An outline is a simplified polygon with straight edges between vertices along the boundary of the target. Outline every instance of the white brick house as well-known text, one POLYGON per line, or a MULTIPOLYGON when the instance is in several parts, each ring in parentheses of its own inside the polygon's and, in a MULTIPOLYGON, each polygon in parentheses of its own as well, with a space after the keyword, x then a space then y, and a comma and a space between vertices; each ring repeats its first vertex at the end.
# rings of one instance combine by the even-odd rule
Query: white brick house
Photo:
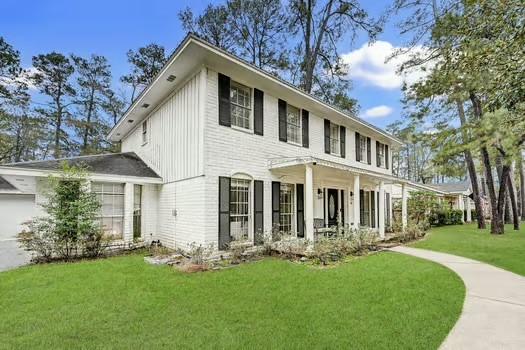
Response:
MULTIPOLYGON (((316 227, 343 224, 355 227, 367 226, 376 229, 382 236, 391 219, 391 185, 407 183, 391 174, 391 152, 402 144, 398 139, 358 118, 348 115, 279 79, 227 53, 192 35, 188 35, 155 79, 136 100, 108 136, 111 141, 121 141, 123 154, 135 154, 155 175, 115 178, 118 172, 104 179, 105 170, 94 167, 92 172, 99 182, 123 184, 123 239, 132 240, 134 207, 141 206, 140 234, 145 240, 155 239, 170 247, 184 247, 193 242, 223 247, 232 239, 242 236, 252 241, 276 228, 313 240, 316 227), (134 187, 128 184, 143 185, 141 196, 133 196, 134 187)), ((29 173, 35 169, 23 169, 23 163, 0 167, 0 174, 14 176, 29 173)), ((406 223, 406 194, 403 216, 406 223)))

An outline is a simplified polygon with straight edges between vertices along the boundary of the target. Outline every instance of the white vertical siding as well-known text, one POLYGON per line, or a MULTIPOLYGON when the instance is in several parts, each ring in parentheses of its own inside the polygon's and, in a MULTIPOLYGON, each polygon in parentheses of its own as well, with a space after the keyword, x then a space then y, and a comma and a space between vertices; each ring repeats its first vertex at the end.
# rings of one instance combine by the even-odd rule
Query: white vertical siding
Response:
POLYGON ((202 125, 200 102, 201 89, 200 84, 200 75, 205 73, 200 71, 186 82, 186 83, 159 106, 147 119, 148 127, 148 142, 143 145, 142 140, 142 127, 141 123, 128 135, 122 140, 122 152, 134 151, 150 166, 158 172, 165 182, 171 182, 199 175, 203 173, 202 159, 200 155, 203 146, 202 137, 202 125))

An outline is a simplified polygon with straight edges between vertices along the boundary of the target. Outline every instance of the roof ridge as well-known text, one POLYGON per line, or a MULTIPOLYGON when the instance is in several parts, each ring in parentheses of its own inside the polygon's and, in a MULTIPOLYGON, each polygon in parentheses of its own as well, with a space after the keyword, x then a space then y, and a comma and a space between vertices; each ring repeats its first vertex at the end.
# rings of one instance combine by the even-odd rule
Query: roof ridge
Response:
POLYGON ((36 160, 30 161, 16 162, 1 164, 0 165, 1 166, 10 166, 20 164, 34 164, 46 162, 59 161, 64 161, 82 158, 95 157, 103 156, 116 155, 130 154, 134 154, 134 152, 119 152, 117 153, 106 153, 102 154, 84 155, 75 156, 60 158, 51 159, 43 160, 36 160))

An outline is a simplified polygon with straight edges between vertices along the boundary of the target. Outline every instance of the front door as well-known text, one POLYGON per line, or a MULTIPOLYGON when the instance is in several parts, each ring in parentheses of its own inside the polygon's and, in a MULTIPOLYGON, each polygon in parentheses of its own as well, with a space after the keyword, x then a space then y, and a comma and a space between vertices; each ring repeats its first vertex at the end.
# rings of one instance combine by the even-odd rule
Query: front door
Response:
POLYGON ((338 190, 336 189, 328 189, 327 192, 328 198, 327 196, 328 216, 328 226, 333 226, 337 225, 337 218, 339 210, 338 201, 338 190))

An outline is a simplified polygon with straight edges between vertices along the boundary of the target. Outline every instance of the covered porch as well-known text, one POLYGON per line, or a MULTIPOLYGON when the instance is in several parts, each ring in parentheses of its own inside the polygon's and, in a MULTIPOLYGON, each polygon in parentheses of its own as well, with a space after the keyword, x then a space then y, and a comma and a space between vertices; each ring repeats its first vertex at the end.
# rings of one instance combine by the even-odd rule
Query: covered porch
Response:
POLYGON ((309 240, 315 240, 316 234, 324 229, 336 226, 341 226, 354 229, 365 228, 376 230, 381 238, 385 238, 385 233, 392 224, 392 207, 391 184, 399 184, 403 189, 403 207, 402 223, 404 228, 407 223, 407 194, 405 181, 391 175, 367 170, 334 162, 313 157, 287 158, 274 159, 269 162, 269 168, 273 175, 279 179, 280 186, 296 184, 297 192, 302 192, 304 197, 297 196, 296 204, 297 222, 295 232, 309 240))

